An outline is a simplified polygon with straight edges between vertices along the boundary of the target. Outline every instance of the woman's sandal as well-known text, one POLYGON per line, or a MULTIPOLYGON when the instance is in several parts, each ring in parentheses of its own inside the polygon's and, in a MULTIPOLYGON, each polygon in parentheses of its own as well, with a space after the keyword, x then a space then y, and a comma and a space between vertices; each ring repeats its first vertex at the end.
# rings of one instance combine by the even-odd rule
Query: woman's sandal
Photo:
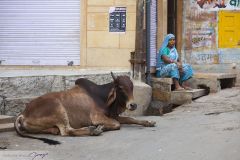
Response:
POLYGON ((184 90, 194 90, 190 87, 186 87, 188 86, 182 88, 186 89, 184 90))
POLYGON ((179 89, 175 89, 175 91, 185 91, 185 89, 183 88, 177 88, 179 89))

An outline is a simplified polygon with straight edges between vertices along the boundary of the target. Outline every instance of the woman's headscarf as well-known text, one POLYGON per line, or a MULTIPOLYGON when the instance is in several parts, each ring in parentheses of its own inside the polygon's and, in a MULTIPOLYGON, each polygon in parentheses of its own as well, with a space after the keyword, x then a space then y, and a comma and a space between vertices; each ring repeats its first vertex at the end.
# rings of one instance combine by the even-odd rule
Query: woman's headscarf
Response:
POLYGON ((162 44, 160 49, 160 53, 162 53, 163 49, 167 47, 168 44, 170 39, 173 38, 174 38, 176 37, 172 34, 168 34, 165 38, 162 44))
MULTIPOLYGON (((170 39, 173 38, 174 38, 176 37, 172 34, 168 34, 165 38, 162 44, 160 50, 159 48, 159 52, 157 56, 156 68, 159 69, 160 65, 163 63, 164 63, 161 58, 161 56, 163 52, 164 48, 166 48, 168 44, 170 39)), ((174 48, 176 51, 175 45, 174 48)))

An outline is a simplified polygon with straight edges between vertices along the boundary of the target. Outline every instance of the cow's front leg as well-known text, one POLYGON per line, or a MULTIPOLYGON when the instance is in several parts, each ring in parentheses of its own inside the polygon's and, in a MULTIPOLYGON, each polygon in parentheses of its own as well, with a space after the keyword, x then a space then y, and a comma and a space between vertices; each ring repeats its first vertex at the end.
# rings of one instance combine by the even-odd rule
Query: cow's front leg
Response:
POLYGON ((93 125, 102 125, 103 127, 102 129, 105 131, 115 130, 119 130, 120 128, 120 123, 116 120, 108 117, 104 115, 94 114, 96 115, 92 115, 91 118, 93 125))
POLYGON ((133 118, 127 117, 120 117, 120 116, 116 118, 121 124, 136 124, 141 125, 147 127, 154 127, 156 123, 157 122, 152 121, 142 120, 138 120, 133 118))

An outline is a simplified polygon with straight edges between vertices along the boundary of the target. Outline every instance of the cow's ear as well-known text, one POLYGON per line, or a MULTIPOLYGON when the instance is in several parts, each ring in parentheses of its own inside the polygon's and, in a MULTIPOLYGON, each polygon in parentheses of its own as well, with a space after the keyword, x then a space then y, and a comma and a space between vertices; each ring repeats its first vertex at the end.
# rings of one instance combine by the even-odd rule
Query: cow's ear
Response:
POLYGON ((112 104, 116 97, 116 89, 114 88, 113 87, 109 93, 107 101, 107 106, 110 106, 112 104))

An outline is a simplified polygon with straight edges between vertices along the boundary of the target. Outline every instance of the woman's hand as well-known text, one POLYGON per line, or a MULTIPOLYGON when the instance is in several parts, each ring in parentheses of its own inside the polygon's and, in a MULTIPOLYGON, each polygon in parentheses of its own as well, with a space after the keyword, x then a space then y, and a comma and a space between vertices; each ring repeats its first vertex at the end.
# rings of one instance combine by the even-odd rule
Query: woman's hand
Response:
POLYGON ((182 62, 177 62, 178 69, 180 73, 183 73, 183 69, 182 62))
POLYGON ((175 63, 177 64, 177 61, 175 61, 164 55, 162 55, 162 60, 163 58, 164 63, 168 64, 175 63))

